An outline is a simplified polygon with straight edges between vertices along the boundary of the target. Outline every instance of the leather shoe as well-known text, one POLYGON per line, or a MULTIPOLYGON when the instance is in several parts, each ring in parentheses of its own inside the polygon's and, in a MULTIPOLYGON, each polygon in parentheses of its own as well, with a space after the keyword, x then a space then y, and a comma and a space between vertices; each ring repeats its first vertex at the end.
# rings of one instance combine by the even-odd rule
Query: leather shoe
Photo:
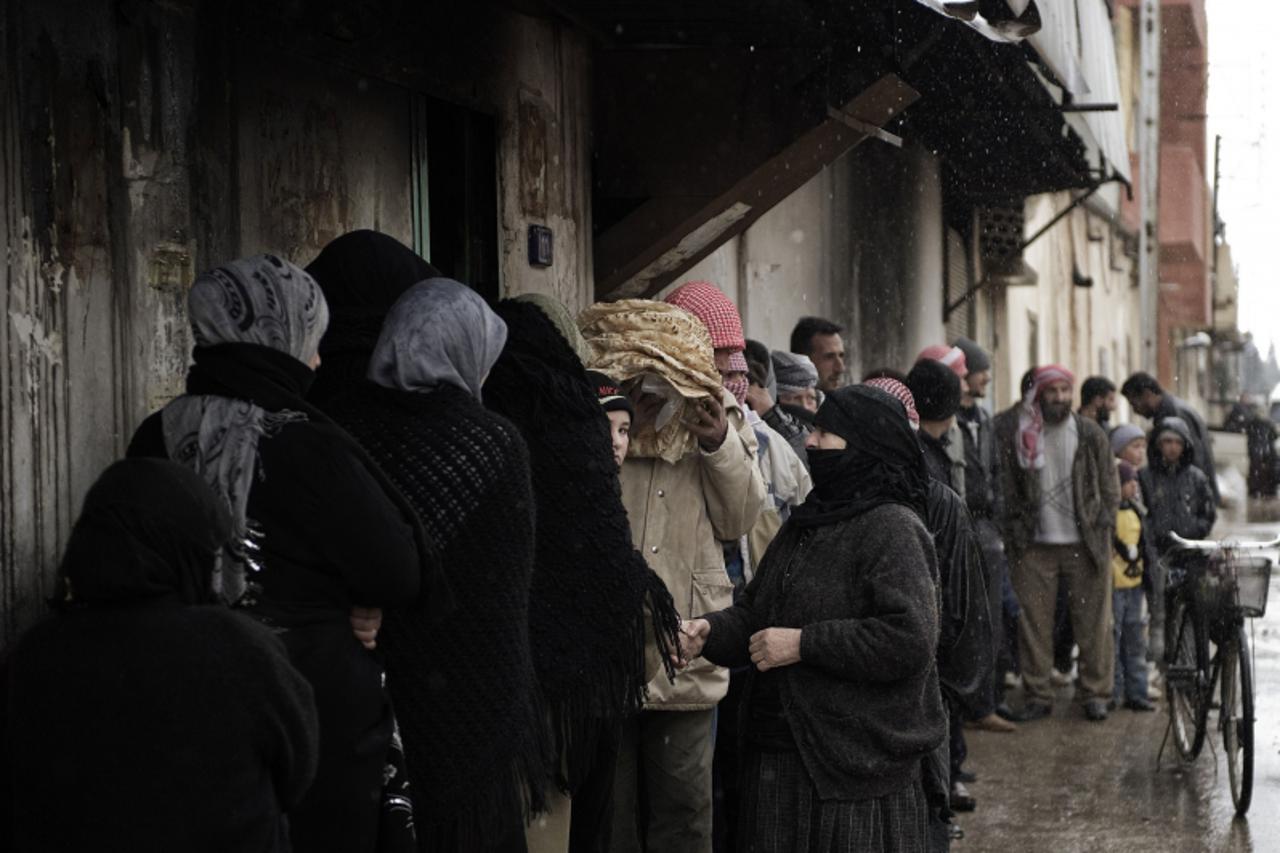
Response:
POLYGON ((1023 706, 1022 710, 1013 714, 1013 720, 1022 723, 1035 721, 1050 716, 1052 712, 1051 706, 1046 703, 1038 702, 1029 702, 1023 706))
POLYGON ((1127 709, 1137 712, 1154 712, 1157 708, 1152 702, 1144 698, 1134 698, 1126 701, 1124 705, 1127 709))
POLYGON ((973 812, 976 808, 976 800, 968 791, 966 787, 962 782, 954 781, 951 788, 949 803, 951 810, 957 812, 973 812))
POLYGON ((988 731, 998 733, 1012 733, 1017 731, 1017 726, 1004 717, 998 711, 980 718, 966 722, 966 727, 971 729, 988 731))
POLYGON ((1106 720, 1108 716, 1108 712, 1106 702, 1100 699, 1091 699, 1086 702, 1084 706, 1085 714, 1088 720, 1094 722, 1098 722, 1106 720))

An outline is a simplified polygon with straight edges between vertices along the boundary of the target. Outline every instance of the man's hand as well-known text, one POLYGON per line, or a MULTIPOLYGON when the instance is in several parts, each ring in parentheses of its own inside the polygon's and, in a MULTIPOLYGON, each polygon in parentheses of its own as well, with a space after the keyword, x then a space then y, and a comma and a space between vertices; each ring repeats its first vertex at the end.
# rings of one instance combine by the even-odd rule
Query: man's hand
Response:
POLYGON ((353 607, 350 616, 350 623, 356 639, 368 650, 376 649, 376 638, 381 626, 382 618, 381 608, 353 607))
POLYGON ((711 631, 710 623, 705 619, 695 619, 681 622, 679 633, 679 656, 673 656, 673 664, 679 668, 687 666, 691 661, 700 656, 711 631))
POLYGON ((685 408, 687 413, 683 421, 684 425, 694 434, 703 450, 709 452, 719 449, 727 436, 728 424, 725 410, 720 401, 711 397, 697 400, 685 408))
POLYGON ((774 407, 775 402, 765 388, 753 383, 748 388, 746 396, 746 402, 749 407, 759 415, 763 416, 774 407))
POLYGON ((632 427, 633 431, 642 426, 652 427, 656 423, 657 417, 666 401, 659 394, 647 394, 642 391, 638 382, 628 390, 627 394, 635 410, 632 427))
POLYGON ((760 672, 800 662, 800 647, 801 629, 787 628, 769 628, 758 632, 751 636, 749 646, 751 660, 760 672))

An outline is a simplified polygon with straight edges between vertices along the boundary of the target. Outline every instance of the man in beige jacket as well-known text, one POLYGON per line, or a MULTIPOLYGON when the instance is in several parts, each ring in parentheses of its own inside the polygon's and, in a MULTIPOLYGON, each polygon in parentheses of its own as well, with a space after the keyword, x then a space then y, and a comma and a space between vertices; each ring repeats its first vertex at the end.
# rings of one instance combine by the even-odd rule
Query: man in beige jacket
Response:
MULTIPOLYGON (((756 462, 757 441, 733 395, 723 390, 719 400, 706 397, 684 421, 686 427, 697 439, 697 448, 673 463, 655 457, 628 457, 621 472, 622 491, 636 545, 667 586, 683 619, 731 606, 733 588, 726 572, 720 540, 737 540, 751 529, 762 507, 766 491, 756 462)), ((714 713, 728 686, 728 671, 700 659, 680 672, 673 683, 661 674, 649 684, 645 709, 624 731, 616 778, 613 850, 617 852, 708 853, 712 844, 712 770, 714 713)), ((737 324, 737 340, 728 342, 708 323, 718 363, 736 346, 741 351, 741 325, 737 324)), ((637 400, 637 423, 653 417, 663 400, 648 394, 637 400)))

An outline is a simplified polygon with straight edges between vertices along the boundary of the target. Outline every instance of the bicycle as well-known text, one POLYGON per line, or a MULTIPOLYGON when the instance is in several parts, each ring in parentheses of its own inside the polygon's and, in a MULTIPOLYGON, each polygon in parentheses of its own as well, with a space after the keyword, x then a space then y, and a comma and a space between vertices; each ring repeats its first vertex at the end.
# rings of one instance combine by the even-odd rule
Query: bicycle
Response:
POLYGON ((1170 718, 1164 740, 1172 731, 1175 747, 1184 762, 1195 761, 1204 746, 1215 687, 1221 688, 1218 723, 1226 756, 1232 799, 1238 817, 1247 814, 1252 794, 1254 746, 1254 685, 1251 646, 1244 621, 1264 615, 1273 558, 1249 553, 1280 547, 1280 535, 1268 541, 1242 543, 1208 540, 1186 540, 1174 534, 1172 552, 1202 556, 1185 569, 1185 578, 1168 595, 1166 611, 1166 681, 1170 718))

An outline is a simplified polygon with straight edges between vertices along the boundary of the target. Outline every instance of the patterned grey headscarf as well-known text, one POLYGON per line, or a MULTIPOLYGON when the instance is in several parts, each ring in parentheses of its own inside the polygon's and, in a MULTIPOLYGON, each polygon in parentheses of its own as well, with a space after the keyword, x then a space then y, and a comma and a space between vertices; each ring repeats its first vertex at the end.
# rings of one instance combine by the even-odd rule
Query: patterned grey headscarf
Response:
MULTIPOLYGON (((251 604, 255 587, 248 574, 263 569, 254 557, 261 534, 247 515, 248 501, 258 463, 258 444, 261 436, 274 434, 287 423, 307 420, 305 413, 285 410, 271 413, 245 400, 220 396, 187 394, 172 401, 160 414, 168 457, 198 472, 225 502, 231 514, 233 530, 232 554, 215 568, 212 578, 213 591, 225 604, 251 604)), ((303 270, 276 257, 267 255, 234 261, 198 277, 189 294, 189 315, 198 348, 229 343, 247 343, 271 347, 308 364, 315 355, 328 323, 328 307, 318 286, 303 270)))
POLYGON ((397 300, 385 321, 370 362, 368 378, 380 386, 407 391, 428 392, 443 384, 451 384, 463 389, 479 400, 484 379, 500 355, 507 337, 506 325, 475 291, 452 279, 432 278, 414 285, 397 300))
POLYGON ((192 287, 188 299, 189 315, 197 346, 211 346, 224 343, 251 343, 274 348, 308 364, 314 358, 329 321, 329 308, 317 283, 302 269, 273 255, 262 255, 228 263, 198 277, 192 287))

